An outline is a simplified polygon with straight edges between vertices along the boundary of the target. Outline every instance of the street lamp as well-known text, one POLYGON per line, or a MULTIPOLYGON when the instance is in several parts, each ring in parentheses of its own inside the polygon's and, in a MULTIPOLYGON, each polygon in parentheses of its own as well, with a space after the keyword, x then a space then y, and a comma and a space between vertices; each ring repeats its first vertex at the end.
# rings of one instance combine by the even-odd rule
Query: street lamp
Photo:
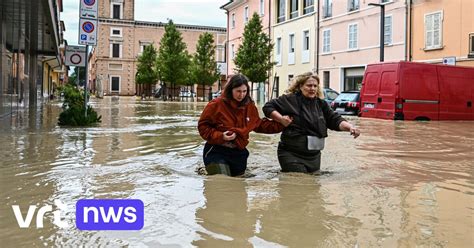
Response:
POLYGON ((383 62, 384 60, 384 34, 385 16, 385 4, 370 3, 367 5, 372 6, 377 6, 381 8, 381 12, 380 17, 381 15, 380 24, 380 62, 383 62))

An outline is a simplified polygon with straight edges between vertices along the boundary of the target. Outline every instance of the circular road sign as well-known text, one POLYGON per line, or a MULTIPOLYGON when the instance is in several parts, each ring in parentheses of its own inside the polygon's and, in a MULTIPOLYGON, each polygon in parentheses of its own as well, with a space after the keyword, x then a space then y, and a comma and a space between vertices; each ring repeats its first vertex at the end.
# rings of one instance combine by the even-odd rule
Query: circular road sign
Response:
POLYGON ((91 6, 95 4, 96 1, 94 0, 83 0, 84 2, 87 6, 91 6))
POLYGON ((86 33, 90 33, 94 31, 94 24, 91 22, 87 21, 83 23, 82 28, 86 33))
POLYGON ((80 55, 76 53, 72 55, 71 55, 70 59, 71 63, 75 64, 76 65, 81 63, 82 59, 80 55))

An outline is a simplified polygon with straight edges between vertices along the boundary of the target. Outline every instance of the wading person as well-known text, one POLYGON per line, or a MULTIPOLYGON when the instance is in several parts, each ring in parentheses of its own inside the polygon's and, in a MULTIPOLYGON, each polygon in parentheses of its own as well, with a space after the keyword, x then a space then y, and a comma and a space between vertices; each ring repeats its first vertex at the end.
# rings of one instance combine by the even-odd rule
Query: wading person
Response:
POLYGON ((249 133, 253 131, 261 133, 276 133, 281 132, 284 127, 280 123, 265 118, 261 119, 254 103, 250 96, 248 80, 244 75, 237 74, 230 79, 223 93, 223 95, 209 102, 201 114, 198 124, 198 129, 201 136, 206 142, 203 152, 203 158, 206 169, 209 175, 216 174, 223 174, 231 176, 236 176, 244 174, 247 166, 247 160, 249 153, 246 147, 249 142, 249 133))
POLYGON ((323 150, 328 128, 337 131, 347 131, 356 138, 360 135, 360 131, 331 109, 327 103, 323 100, 324 96, 320 85, 318 76, 310 72, 297 76, 289 88, 288 93, 276 99, 271 100, 264 105, 263 110, 266 116, 280 123, 286 127, 282 132, 277 152, 279 163, 283 172, 305 172, 310 173, 320 170, 321 150, 323 150))

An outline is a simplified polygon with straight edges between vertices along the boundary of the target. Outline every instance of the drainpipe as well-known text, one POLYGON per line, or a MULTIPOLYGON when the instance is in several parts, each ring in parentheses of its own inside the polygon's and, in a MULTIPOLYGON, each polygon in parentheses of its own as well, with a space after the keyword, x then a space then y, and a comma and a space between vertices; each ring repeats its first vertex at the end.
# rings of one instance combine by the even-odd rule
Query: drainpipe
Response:
POLYGON ((319 74, 319 55, 320 37, 320 0, 318 0, 317 3, 317 21, 316 34, 317 38, 316 45, 316 74, 320 75, 319 74))
MULTIPOLYGON (((272 1, 270 0, 268 2, 268 32, 270 45, 272 43, 271 32, 271 9, 272 1)), ((272 68, 269 73, 267 79, 268 77, 268 85, 267 94, 269 100, 270 98, 270 92, 272 87, 270 87, 271 76, 273 73, 273 65, 272 68)), ((270 62, 272 62, 271 56, 270 54, 269 61, 270 62)), ((264 97, 264 102, 266 102, 265 95, 264 97)), ((265 88, 265 83, 264 86, 265 88)), ((273 48, 272 50, 274 50, 273 48)))
POLYGON ((225 54, 226 60, 226 81, 227 83, 229 73, 229 69, 230 65, 229 60, 231 57, 232 56, 227 56, 227 54, 229 47, 229 31, 230 33, 229 24, 229 10, 226 10, 227 20, 227 30, 226 34, 227 38, 226 43, 226 50, 225 54))
POLYGON ((409 24, 409 42, 408 61, 412 61, 412 57, 413 41, 413 36, 412 25, 413 21, 412 14, 412 0, 407 0, 408 2, 408 10, 409 16, 408 20, 409 24))

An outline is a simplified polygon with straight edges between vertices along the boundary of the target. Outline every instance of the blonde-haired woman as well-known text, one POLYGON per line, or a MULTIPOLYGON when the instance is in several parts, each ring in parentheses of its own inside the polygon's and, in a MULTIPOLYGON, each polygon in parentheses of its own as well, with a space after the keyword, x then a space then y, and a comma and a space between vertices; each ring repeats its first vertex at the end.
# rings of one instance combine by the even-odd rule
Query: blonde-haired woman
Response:
POLYGON ((324 99, 323 93, 319 78, 316 74, 309 72, 297 76, 288 90, 288 93, 266 103, 263 108, 263 111, 267 117, 279 122, 286 127, 281 134, 281 139, 278 146, 278 159, 283 172, 305 172, 310 173, 320 170, 321 151, 324 147, 324 140, 327 136, 327 129, 338 131, 348 131, 356 139, 360 134, 361 131, 348 122, 337 113, 332 110, 324 99))

